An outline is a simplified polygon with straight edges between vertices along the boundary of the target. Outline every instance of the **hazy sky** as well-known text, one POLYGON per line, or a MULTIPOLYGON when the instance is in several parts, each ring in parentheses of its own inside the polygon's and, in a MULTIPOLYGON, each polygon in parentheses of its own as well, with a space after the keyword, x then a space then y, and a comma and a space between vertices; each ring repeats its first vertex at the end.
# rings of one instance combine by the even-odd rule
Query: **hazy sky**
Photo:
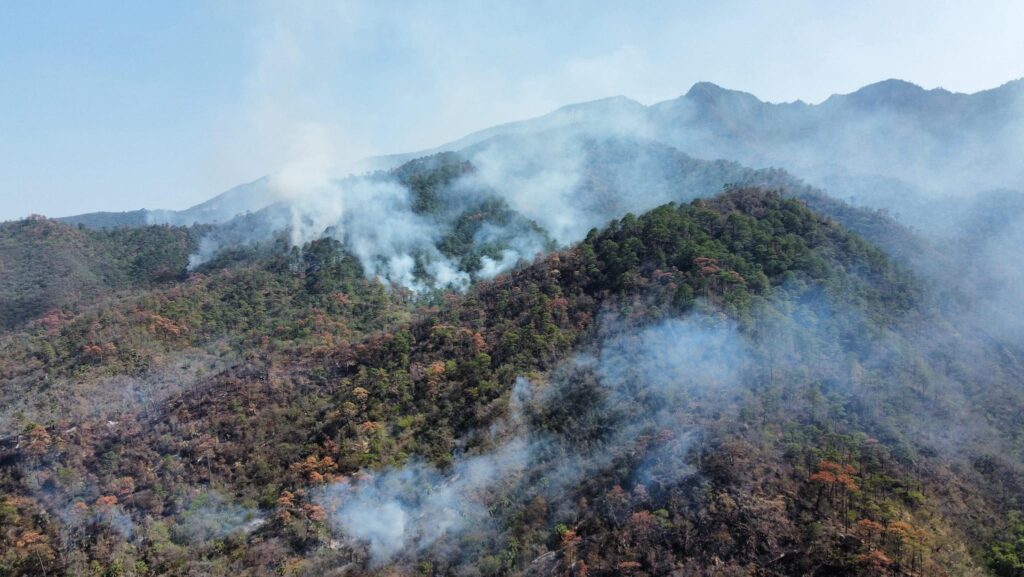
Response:
POLYGON ((497 123, 538 115, 567 103, 623 94, 648 104, 681 95, 696 81, 707 80, 773 101, 815 101, 890 77, 902 78, 926 86, 971 93, 1024 76, 1024 3, 1018 0, 961 2, 873 0, 634 2, 421 2, 280 2, 152 0, 138 1, 6 1, 0 9, 0 220, 35 213, 58 216, 90 211, 188 207, 234 185, 278 170, 327 170, 368 155, 422 149, 497 123))

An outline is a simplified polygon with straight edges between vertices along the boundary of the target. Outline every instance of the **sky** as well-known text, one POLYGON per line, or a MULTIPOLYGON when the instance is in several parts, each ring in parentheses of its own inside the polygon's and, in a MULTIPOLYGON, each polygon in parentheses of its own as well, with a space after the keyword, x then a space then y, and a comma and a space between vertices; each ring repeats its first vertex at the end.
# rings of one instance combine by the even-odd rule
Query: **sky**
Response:
POLYGON ((336 1, 148 0, 142 3, 99 0, 4 2, 0 10, 0 220, 39 214, 55 217, 101 210, 182 209, 269 173, 330 174, 366 156, 425 149, 499 123, 540 115, 566 104, 622 94, 648 104, 682 95, 699 80, 753 93, 766 101, 818 101, 886 78, 901 78, 927 87, 974 93, 1024 76, 1024 3, 1018 0, 962 2, 878 0, 698 1, 607 2, 598 0, 488 2, 336 1))

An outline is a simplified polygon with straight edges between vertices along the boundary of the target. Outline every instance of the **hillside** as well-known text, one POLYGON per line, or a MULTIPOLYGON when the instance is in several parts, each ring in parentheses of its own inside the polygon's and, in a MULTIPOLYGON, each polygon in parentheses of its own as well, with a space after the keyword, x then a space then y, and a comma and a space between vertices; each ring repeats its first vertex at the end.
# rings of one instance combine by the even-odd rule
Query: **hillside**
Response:
POLYGON ((266 243, 286 229, 295 245, 326 234, 360 246, 357 256, 369 272, 407 287, 460 285, 468 279, 487 278, 556 245, 567 246, 583 239, 589 229, 601 226, 627 212, 640 213, 669 202, 684 202, 715 194, 729 187, 754 186, 779 190, 834 218, 921 272, 943 270, 946 256, 884 212, 850 205, 836 199, 780 169, 751 169, 735 162, 699 160, 663 143, 640 138, 559 129, 533 134, 495 136, 457 153, 444 153, 413 160, 391 171, 344 179, 315 193, 282 202, 218 225, 205 235, 193 263, 211 260, 221 248, 266 243), (396 232, 381 236, 370 223, 394 222, 396 232))
POLYGON ((151 286, 182 278, 190 254, 197 248, 194 238, 185 230, 157 227, 115 230, 103 232, 71 227, 43 218, 30 218, 0 224, 0 328, 10 328, 48 312, 58 312, 82 302, 93 302, 100 298, 126 289, 151 286))
MULTIPOLYGON (((1004 512, 1024 506, 1020 407, 1021 350, 978 338, 933 307, 928 284, 854 233, 796 200, 754 188, 736 188, 710 199, 664 205, 590 232, 579 243, 456 293, 417 296, 365 279, 366 268, 337 241, 323 238, 294 251, 283 241, 226 253, 180 283, 145 289, 10 333, 2 340, 5 396, 21 399, 19 429, 2 444, 3 562, 9 575, 80 574, 94 567, 116 574, 563 574, 904 575, 981 574, 1002 561, 1013 530, 1004 512)), ((424 199, 439 165, 433 160, 400 175, 424 199)))

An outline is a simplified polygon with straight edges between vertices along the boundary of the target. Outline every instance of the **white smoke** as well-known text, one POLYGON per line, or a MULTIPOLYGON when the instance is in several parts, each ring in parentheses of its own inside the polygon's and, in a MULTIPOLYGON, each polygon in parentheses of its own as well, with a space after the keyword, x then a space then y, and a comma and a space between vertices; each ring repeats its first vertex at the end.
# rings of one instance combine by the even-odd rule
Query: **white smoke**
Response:
POLYGON ((335 484, 320 493, 319 500, 331 513, 331 524, 335 531, 358 542, 366 543, 373 560, 378 564, 389 561, 401 553, 422 551, 445 539, 454 539, 466 531, 490 523, 486 500, 494 484, 525 468, 530 453, 523 439, 515 439, 492 452, 458 460, 448 475, 443 474, 431 465, 416 461, 402 468, 381 472, 355 484, 335 484))
POLYGON ((221 539, 232 535, 247 534, 261 527, 266 521, 258 511, 229 501, 219 494, 213 491, 196 496, 180 516, 175 529, 176 537, 185 542, 200 543, 215 539, 221 539))
POLYGON ((730 322, 706 317, 671 320, 647 328, 609 336, 594 354, 584 355, 570 362, 546 388, 520 377, 511 394, 509 415, 492 433, 507 438, 494 449, 481 454, 457 458, 450 471, 444 472, 417 460, 401 468, 369 473, 360 480, 335 484, 319 492, 315 499, 329 512, 333 531, 367 548, 374 564, 378 566, 429 549, 436 551, 446 545, 458 552, 460 538, 494 529, 497 521, 489 511, 489 505, 528 473, 543 478, 543 488, 552 503, 558 503, 582 478, 606 468, 623 450, 632 450, 633 442, 641 432, 641 424, 625 422, 605 440, 606 450, 590 453, 530 429, 530 414, 558 402, 558 396, 572 386, 573 374, 582 372, 596 375, 602 396, 593 399, 593 405, 578 410, 612 414, 621 409, 621 405, 641 397, 647 406, 659 407, 644 424, 672 431, 673 440, 651 453, 638 475, 646 479, 654 471, 682 477, 693 472, 683 460, 695 428, 673 412, 695 400, 723 399, 736 393, 740 373, 747 363, 747 350, 730 322))
POLYGON ((286 177, 271 179, 271 185, 280 200, 260 213, 258 227, 247 230, 232 229, 233 236, 228 243, 213 235, 201 239, 199 250, 190 258, 190 267, 194 268, 206 262, 227 246, 243 245, 267 240, 279 231, 287 231, 292 245, 299 246, 325 236, 331 236, 342 242, 353 255, 358 258, 368 276, 377 277, 414 290, 429 288, 426 282, 415 275, 418 257, 436 287, 462 289, 470 282, 469 272, 459 270, 458 264, 439 252, 436 246, 442 231, 432 219, 413 212, 408 189, 395 182, 373 178, 350 178, 340 181, 311 181, 297 182, 286 177))

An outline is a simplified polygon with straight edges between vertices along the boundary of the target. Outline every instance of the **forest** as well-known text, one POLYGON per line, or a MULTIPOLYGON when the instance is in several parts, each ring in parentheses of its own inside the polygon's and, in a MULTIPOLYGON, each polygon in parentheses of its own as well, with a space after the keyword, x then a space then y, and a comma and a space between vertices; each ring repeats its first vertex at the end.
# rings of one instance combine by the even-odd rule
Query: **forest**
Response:
MULTIPOLYGON (((416 250, 404 285, 379 253, 360 253, 348 237, 328 234, 295 245, 287 230, 238 242, 240 232, 273 213, 254 213, 233 224, 94 228, 37 217, 0 224, 0 300, 0 575, 422 575, 427 576, 586 575, 1024 575, 1024 388, 1024 350, 990 332, 962 298, 977 278, 937 283, 934 271, 969 270, 970 237, 941 252, 882 212, 853 207, 780 173, 697 161, 655 148, 674 163, 678 200, 616 217, 569 244, 476 181, 473 195, 456 198, 479 168, 458 155, 432 156, 368 178, 375 183, 398 183, 409 191, 408 213, 437 227, 433 245, 416 250), (197 263, 193 256, 213 237, 222 247, 197 263), (440 262, 465 273, 444 286, 440 262), (717 179, 734 179, 712 195, 703 193, 717 179)), ((608 164, 595 161, 586 191, 611 190, 608 164)), ((627 141, 595 146, 595 155, 620 156, 627 141)))

